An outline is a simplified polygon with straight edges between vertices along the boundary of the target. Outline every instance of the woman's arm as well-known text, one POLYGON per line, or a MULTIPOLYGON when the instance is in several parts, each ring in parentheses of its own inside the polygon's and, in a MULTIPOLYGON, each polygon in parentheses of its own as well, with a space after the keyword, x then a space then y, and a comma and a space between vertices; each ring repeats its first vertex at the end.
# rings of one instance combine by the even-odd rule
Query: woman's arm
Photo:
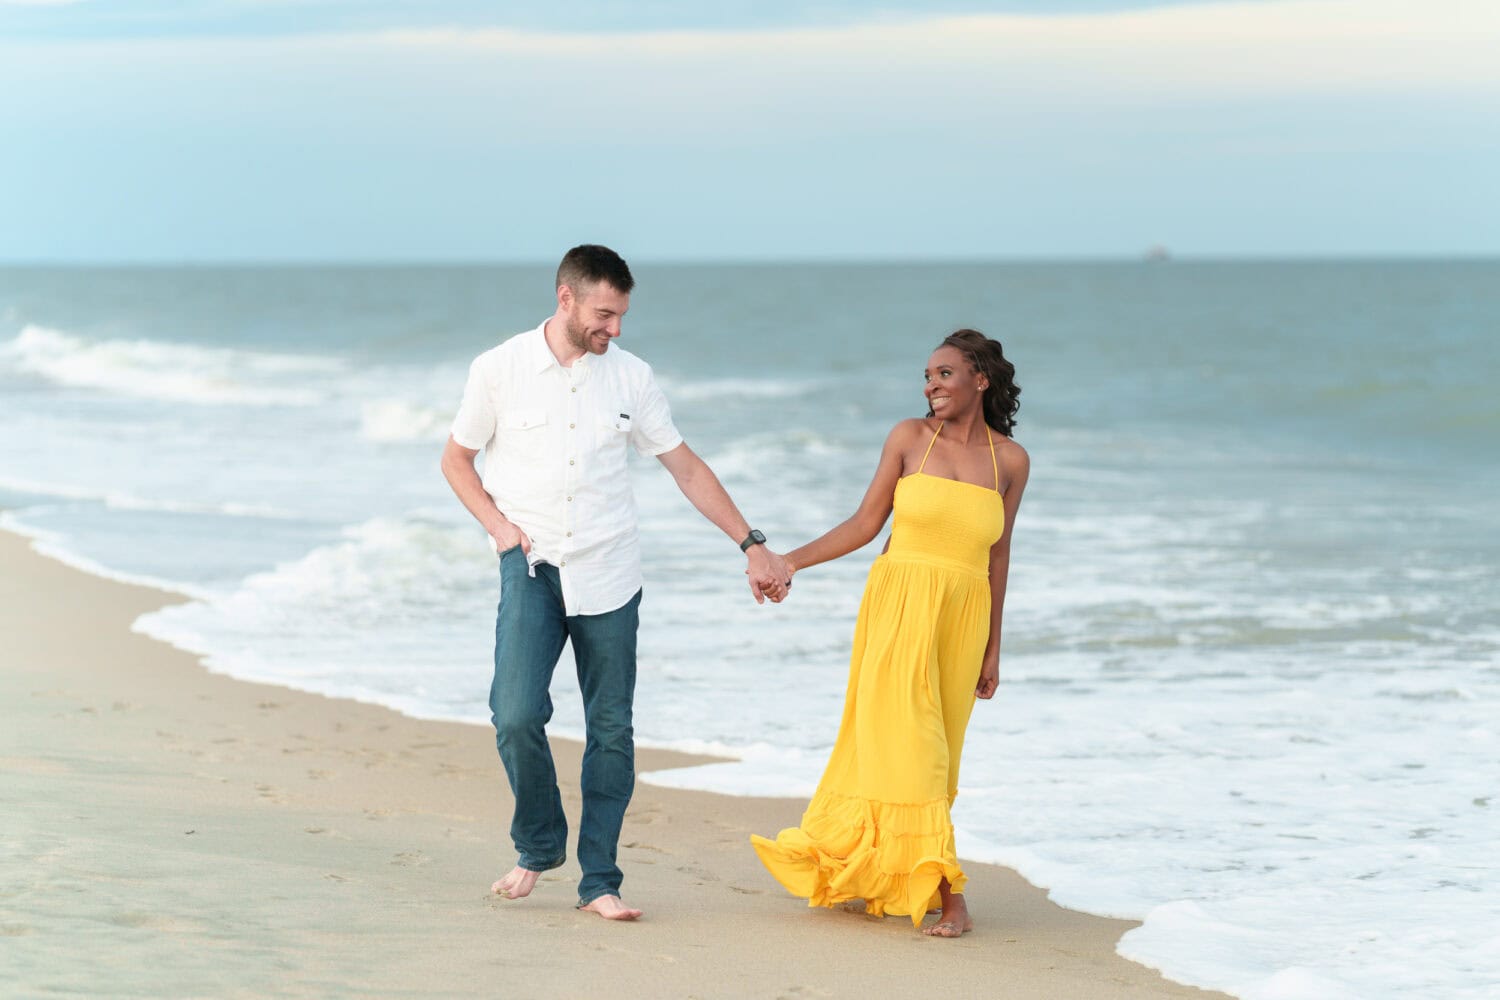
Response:
POLYGON ((888 519, 892 509, 895 486, 903 471, 904 456, 923 421, 911 418, 896 425, 886 439, 876 471, 858 508, 852 516, 818 538, 790 552, 784 557, 788 568, 792 572, 838 558, 865 545, 877 535, 888 519))
POLYGON ((991 593, 991 616, 990 635, 982 662, 981 671, 975 695, 982 699, 992 698, 998 687, 999 659, 1002 631, 1003 610, 1008 578, 1012 535, 1016 516, 1029 474, 1029 456, 1020 445, 1013 443, 1004 450, 1007 485, 1003 498, 1005 521, 1002 536, 991 549, 989 574, 991 593))

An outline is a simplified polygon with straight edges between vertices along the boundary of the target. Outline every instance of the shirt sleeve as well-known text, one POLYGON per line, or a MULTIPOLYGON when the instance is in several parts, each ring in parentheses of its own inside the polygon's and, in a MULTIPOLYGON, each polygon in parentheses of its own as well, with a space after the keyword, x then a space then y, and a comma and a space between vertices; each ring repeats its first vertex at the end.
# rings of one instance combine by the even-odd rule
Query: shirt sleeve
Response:
POLYGON ((669 406, 652 373, 648 366, 637 406, 637 418, 633 423, 630 439, 632 445, 640 455, 651 457, 662 455, 683 443, 683 438, 673 423, 669 406))
POLYGON ((462 401, 451 428, 451 434, 454 441, 462 447, 477 451, 487 446, 496 431, 496 415, 488 384, 482 371, 482 356, 471 363, 462 401))

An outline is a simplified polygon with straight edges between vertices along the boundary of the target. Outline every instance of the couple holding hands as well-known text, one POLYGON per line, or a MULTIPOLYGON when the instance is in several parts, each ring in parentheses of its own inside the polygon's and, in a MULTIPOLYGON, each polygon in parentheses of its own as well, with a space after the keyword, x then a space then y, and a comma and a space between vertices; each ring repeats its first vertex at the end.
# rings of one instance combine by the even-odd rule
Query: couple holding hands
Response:
POLYGON ((634 500, 626 471, 626 445, 660 460, 691 504, 746 552, 749 583, 757 600, 783 601, 797 572, 852 552, 874 539, 895 512, 889 541, 871 569, 857 619, 843 716, 827 768, 799 826, 750 841, 767 869, 792 893, 824 907, 861 899, 868 913, 909 915, 917 927, 932 908, 942 909, 925 934, 955 938, 971 928, 950 818, 965 731, 975 699, 995 694, 1012 525, 1028 477, 1029 456, 1011 437, 1019 389, 999 343, 969 329, 947 336, 927 360, 924 376, 928 416, 898 422, 885 441, 873 479, 854 515, 819 537, 781 556, 749 525, 710 468, 680 437, 648 364, 615 345, 635 282, 624 260, 606 247, 585 244, 569 251, 558 266, 554 315, 475 358, 442 460, 443 475, 498 549, 501 582, 490 702, 499 753, 516 803, 511 830, 518 863, 492 890, 512 900, 529 895, 541 873, 564 864, 568 831, 544 726, 551 716, 550 681, 565 640, 572 642, 586 721, 577 854, 582 870, 578 906, 608 919, 632 920, 641 914, 621 901, 616 847, 635 779, 632 713, 642 579, 634 500), (483 476, 474 465, 484 449, 483 476))

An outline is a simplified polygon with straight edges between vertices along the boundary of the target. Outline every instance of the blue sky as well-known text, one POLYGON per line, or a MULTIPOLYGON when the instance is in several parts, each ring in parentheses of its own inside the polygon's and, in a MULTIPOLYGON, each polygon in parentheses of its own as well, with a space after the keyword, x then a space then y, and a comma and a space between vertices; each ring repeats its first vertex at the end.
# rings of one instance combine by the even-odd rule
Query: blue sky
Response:
POLYGON ((969 3, 871 5, 851 2, 490 4, 267 0, 208 2, 0 2, 0 261, 547 260, 577 241, 609 242, 636 259, 1132 257, 1159 243, 1181 256, 1500 255, 1500 5, 1489 0, 1253 0, 1237 3, 969 3))

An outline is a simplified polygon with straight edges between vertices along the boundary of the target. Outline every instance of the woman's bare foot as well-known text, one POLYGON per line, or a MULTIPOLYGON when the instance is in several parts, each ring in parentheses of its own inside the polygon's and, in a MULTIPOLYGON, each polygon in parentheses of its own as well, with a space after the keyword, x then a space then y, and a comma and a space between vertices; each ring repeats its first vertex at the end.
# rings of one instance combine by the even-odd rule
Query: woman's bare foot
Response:
POLYGON ((963 894, 950 891, 948 882, 945 878, 939 887, 943 904, 940 918, 937 922, 922 929, 923 935, 950 938, 956 938, 973 929, 973 924, 968 912, 963 894))
POLYGON ((512 871, 492 885, 491 891, 505 898, 515 900, 527 896, 533 889, 541 873, 526 869, 518 865, 512 871))
POLYGON ((607 920, 632 921, 642 916, 642 910, 626 907, 617 895, 603 895, 578 909, 593 912, 607 920))

